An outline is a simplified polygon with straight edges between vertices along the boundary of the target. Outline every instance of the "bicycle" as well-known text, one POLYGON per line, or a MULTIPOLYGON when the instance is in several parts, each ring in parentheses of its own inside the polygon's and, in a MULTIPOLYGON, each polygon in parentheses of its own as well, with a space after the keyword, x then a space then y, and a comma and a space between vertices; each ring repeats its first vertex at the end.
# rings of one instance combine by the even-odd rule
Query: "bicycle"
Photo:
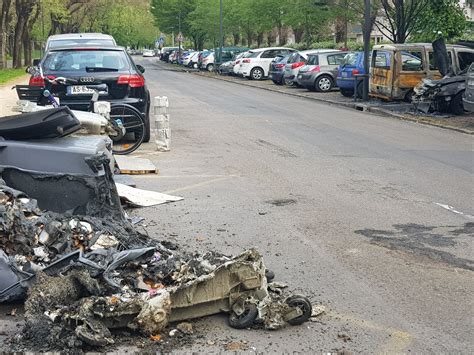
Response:
MULTIPOLYGON (((128 104, 114 103, 110 103, 106 101, 98 101, 101 94, 107 93, 107 84, 99 84, 97 85, 86 85, 86 87, 94 92, 89 105, 88 112, 93 113, 105 118, 108 123, 105 129, 106 134, 110 137, 113 142, 113 153, 117 155, 124 155, 129 154, 136 150, 143 142, 146 130, 146 125, 142 114, 134 107, 128 104)), ((68 85, 79 84, 78 80, 62 77, 57 77, 53 79, 44 76, 40 67, 40 76, 43 78, 46 85, 41 89, 37 99, 37 104, 41 106, 46 104, 45 99, 54 107, 59 107, 60 103, 56 99, 51 93, 51 89, 53 85, 68 85)), ((36 69, 34 72, 30 72, 30 74, 37 75, 36 69)))

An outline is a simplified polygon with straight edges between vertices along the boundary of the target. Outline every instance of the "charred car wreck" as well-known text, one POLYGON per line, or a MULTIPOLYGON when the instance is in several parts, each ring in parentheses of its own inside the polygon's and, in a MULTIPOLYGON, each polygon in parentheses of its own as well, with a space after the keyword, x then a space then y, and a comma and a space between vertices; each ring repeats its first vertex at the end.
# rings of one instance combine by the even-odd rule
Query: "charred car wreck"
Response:
POLYGON ((456 75, 453 70, 450 59, 443 40, 438 40, 433 43, 434 52, 439 71, 444 77, 438 80, 432 79, 423 79, 414 89, 414 93, 412 97, 412 101, 415 107, 416 111, 420 111, 425 113, 432 112, 452 113, 456 115, 462 115, 464 112, 463 98, 466 90, 466 79, 469 66, 473 63, 471 57, 471 63, 465 63, 465 69, 456 75))

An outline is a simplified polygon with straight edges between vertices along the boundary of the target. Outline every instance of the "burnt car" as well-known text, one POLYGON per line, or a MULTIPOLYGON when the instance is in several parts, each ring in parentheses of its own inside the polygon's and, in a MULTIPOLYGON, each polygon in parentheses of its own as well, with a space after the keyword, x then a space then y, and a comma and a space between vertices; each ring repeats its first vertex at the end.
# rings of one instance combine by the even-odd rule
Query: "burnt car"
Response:
POLYGON ((474 112, 474 64, 471 64, 468 71, 466 79, 466 86, 465 93, 463 98, 463 102, 464 110, 468 111, 469 112, 474 112))
MULTIPOLYGON (((123 47, 82 47, 78 48, 66 47, 54 48, 46 52, 39 64, 44 75, 50 78, 63 77, 77 80, 79 84, 71 85, 61 85, 53 86, 51 93, 58 98, 61 106, 67 106, 74 110, 88 111, 93 91, 88 87, 101 84, 107 84, 107 92, 101 95, 99 100, 132 105, 144 116, 146 127, 144 142, 150 141, 150 122, 149 118, 150 100, 150 93, 146 86, 143 74, 145 70, 142 66, 135 64, 123 47)), ((39 74, 30 77, 29 86, 45 86, 44 80, 39 74)))

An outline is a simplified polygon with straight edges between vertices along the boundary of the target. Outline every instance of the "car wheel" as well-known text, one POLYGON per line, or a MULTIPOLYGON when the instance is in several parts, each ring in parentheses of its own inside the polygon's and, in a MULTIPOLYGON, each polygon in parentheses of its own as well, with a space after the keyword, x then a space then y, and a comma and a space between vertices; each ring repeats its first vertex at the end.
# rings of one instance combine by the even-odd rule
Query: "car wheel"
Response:
POLYGON ((258 315, 258 311, 257 307, 253 304, 248 303, 244 307, 244 312, 240 315, 234 314, 236 313, 231 312, 229 319, 229 325, 236 329, 245 329, 253 324, 258 315))
POLYGON ((206 71, 212 72, 214 69, 214 65, 212 64, 208 64, 206 68, 208 70, 206 71))
POLYGON ((250 74, 250 78, 253 80, 262 80, 264 75, 263 69, 258 67, 254 68, 253 68, 250 74))
POLYGON ((352 97, 354 93, 354 91, 349 89, 340 89, 341 94, 346 97, 352 97))
POLYGON ((464 91, 462 91, 455 95, 451 101, 450 106, 450 111, 456 115, 463 115, 464 113, 463 100, 462 100, 464 93, 464 91))
POLYGON ((326 75, 322 75, 317 79, 315 83, 315 87, 316 91, 321 92, 328 92, 332 89, 333 85, 333 81, 330 77, 326 75))

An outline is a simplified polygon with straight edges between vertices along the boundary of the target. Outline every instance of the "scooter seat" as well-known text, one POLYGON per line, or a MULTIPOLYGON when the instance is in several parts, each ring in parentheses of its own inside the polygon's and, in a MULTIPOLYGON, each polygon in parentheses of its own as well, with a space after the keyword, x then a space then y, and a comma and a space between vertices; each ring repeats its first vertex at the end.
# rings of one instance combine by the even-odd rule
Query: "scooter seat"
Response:
POLYGON ((81 123, 67 106, 63 107, 42 110, 28 113, 24 113, 20 115, 9 116, 0 120, 0 136, 7 140, 26 140, 54 138, 66 136, 75 132, 81 128, 81 123))

